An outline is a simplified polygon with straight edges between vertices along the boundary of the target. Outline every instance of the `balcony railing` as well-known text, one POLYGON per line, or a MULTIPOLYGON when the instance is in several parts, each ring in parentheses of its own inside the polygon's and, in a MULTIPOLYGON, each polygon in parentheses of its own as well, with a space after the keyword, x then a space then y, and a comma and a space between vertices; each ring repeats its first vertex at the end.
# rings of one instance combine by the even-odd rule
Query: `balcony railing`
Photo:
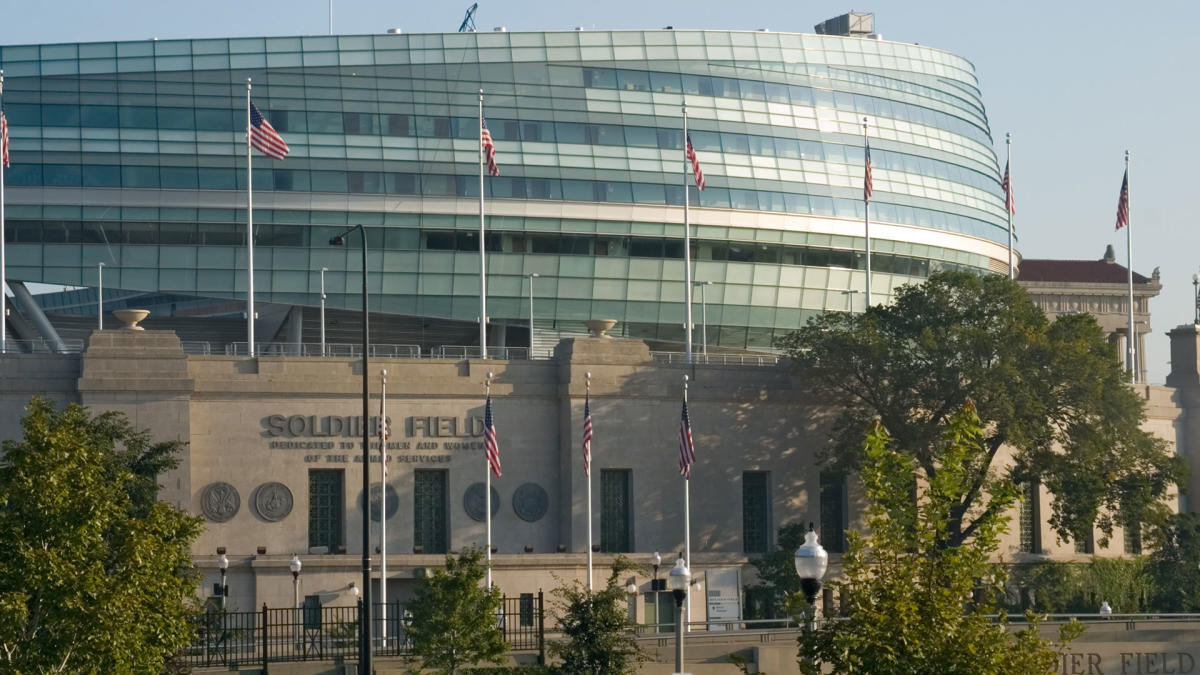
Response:
POLYGON ((60 339, 61 347, 56 347, 55 344, 44 339, 28 340, 6 339, 3 345, 3 353, 50 354, 81 354, 84 350, 84 341, 80 339, 60 339))
MULTIPOLYGON (((707 355, 693 353, 692 362, 696 364, 719 365, 732 365, 766 367, 773 367, 779 364, 783 357, 767 354, 716 353, 707 355)), ((664 365, 687 365, 686 352, 671 352, 655 351, 650 353, 655 362, 664 365)))

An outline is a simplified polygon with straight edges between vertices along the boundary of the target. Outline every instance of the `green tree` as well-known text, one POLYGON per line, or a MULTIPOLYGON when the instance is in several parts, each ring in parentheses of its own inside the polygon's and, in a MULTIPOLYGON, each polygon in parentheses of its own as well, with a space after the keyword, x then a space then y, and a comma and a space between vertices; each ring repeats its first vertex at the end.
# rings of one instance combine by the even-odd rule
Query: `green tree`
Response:
POLYGON ((1043 613, 1096 613, 1102 601, 1107 601, 1115 612, 1163 611, 1149 603, 1154 595, 1154 582, 1146 557, 1139 556, 1131 558, 1106 558, 1096 557, 1085 563, 1061 562, 1044 562, 1014 565, 1008 568, 1009 576, 1007 591, 1001 603, 1007 610, 1020 610, 1027 607, 1043 613))
POLYGON ((1197 612, 1200 608, 1200 513, 1182 513, 1172 516, 1161 532, 1157 545, 1148 560, 1148 571, 1152 581, 1152 596, 1151 605, 1155 611, 1178 612, 1197 612))
POLYGON ((1006 470, 1015 482, 1038 481, 1053 494, 1050 524, 1063 539, 1083 537, 1096 523, 1107 541, 1114 524, 1135 518, 1151 523, 1164 519, 1168 511, 1162 497, 1185 476, 1183 461, 1167 451, 1166 443, 1141 429, 1145 404, 1128 383, 1109 344, 1091 315, 1063 315, 1051 324, 1019 285, 1003 276, 945 272, 933 274, 924 284, 900 287, 892 305, 870 307, 864 314, 827 313, 779 342, 814 393, 834 411, 834 441, 825 458, 835 469, 856 470, 863 460, 862 431, 876 418, 891 432, 896 450, 914 459, 926 475, 934 478, 940 469, 935 459, 942 445, 941 432, 950 416, 972 399, 983 422, 984 437, 975 455, 965 458, 968 485, 948 515, 948 546, 969 539, 997 506, 982 501, 982 488, 1002 446, 1014 449, 1014 460, 1006 470))
POLYGON ((796 550, 804 541, 807 528, 803 523, 791 523, 781 526, 777 531, 775 549, 749 561, 756 568, 757 583, 746 586, 746 619, 768 619, 790 617, 789 603, 795 600, 800 589, 800 581, 795 570, 794 555, 796 550))
POLYGON ((1034 615, 1030 627, 1013 634, 1006 630, 1007 618, 1000 612, 998 623, 993 618, 1001 578, 981 587, 978 582, 996 569, 989 563, 1009 522, 1008 510, 1020 494, 1013 482, 990 472, 979 488, 987 505, 968 539, 950 548, 952 515, 963 494, 976 483, 971 460, 987 441, 973 406, 968 404, 949 415, 934 458, 941 470, 926 476, 911 455, 894 450, 892 437, 878 424, 866 437, 861 474, 868 502, 867 533, 849 532, 849 549, 843 559, 843 577, 831 585, 849 598, 847 618, 824 624, 811 635, 800 637, 801 669, 816 674, 815 661, 839 673, 963 675, 977 673, 1006 674, 1052 673, 1066 644, 1080 633, 1078 623, 1065 626, 1055 644, 1040 637, 1034 615), (920 477, 922 484, 917 500, 912 495, 913 477, 920 477))
POLYGON ((189 549, 202 527, 200 520, 156 498, 155 474, 174 466, 179 443, 151 444, 148 432, 134 430, 123 416, 113 412, 93 416, 76 404, 57 412, 50 403, 34 398, 22 420, 24 440, 3 443, 4 462, 0 469, 0 587, 0 669, 11 672, 162 672, 169 657, 193 639, 193 600, 198 584, 189 549))
POLYGON ((638 666, 647 659, 639 648, 634 635, 635 625, 626 606, 628 597, 620 580, 622 574, 638 569, 636 565, 623 556, 618 556, 614 563, 604 589, 591 591, 577 581, 570 585, 554 589, 561 613, 560 627, 565 639, 550 643, 550 653, 562 659, 561 672, 582 675, 618 675, 637 672, 638 666))
POLYGON ((409 633, 415 655, 421 659, 423 665, 445 675, 454 675, 462 666, 498 662, 508 649, 499 624, 502 598, 498 589, 482 587, 487 572, 482 550, 470 547, 458 556, 447 555, 445 569, 435 569, 417 585, 413 600, 406 606, 412 615, 409 633))

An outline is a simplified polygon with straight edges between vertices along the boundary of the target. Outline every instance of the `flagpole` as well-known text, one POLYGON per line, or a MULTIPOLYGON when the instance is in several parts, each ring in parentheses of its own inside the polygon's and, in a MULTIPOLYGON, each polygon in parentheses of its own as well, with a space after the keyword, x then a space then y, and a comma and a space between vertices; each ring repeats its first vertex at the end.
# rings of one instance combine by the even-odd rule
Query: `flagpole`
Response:
MULTIPOLYGON (((3 157, 0 157, 0 354, 6 353, 7 339, 7 312, 8 304, 6 294, 6 262, 5 239, 5 221, 4 164, 3 157)), ((3 85, 3 70, 0 68, 0 101, 2 101, 3 85)), ((0 115, 4 114, 1 104, 0 106, 0 115)))
POLYGON ((685 361, 689 364, 693 362, 693 347, 692 280, 690 252, 689 187, 689 161, 687 149, 687 143, 688 135, 686 102, 682 106, 684 156, 683 161, 684 223, 685 301, 685 361))
MULTIPOLYGON (((690 468, 688 474, 684 476, 684 515, 685 537, 685 564, 689 571, 692 569, 690 555, 690 468)), ((691 599, 692 593, 687 593, 686 611, 683 629, 689 631, 687 624, 691 616, 691 599)), ((689 377, 684 373, 683 380, 683 398, 684 406, 687 406, 688 384, 689 377)))
MULTIPOLYGON (((1136 338, 1134 316, 1132 233, 1132 210, 1129 204, 1130 200, 1127 195, 1126 199, 1127 219, 1127 272, 1129 304, 1128 315, 1128 337, 1127 356, 1130 372, 1130 382, 1135 384, 1138 380, 1136 338)), ((1128 186, 1130 166, 1130 152, 1125 150, 1125 181, 1128 186)))
MULTIPOLYGON (((592 506, 592 487, 590 475, 590 441, 588 441, 587 456, 585 460, 585 468, 587 511, 587 574, 588 590, 593 591, 593 552, 592 547, 593 541, 592 506)), ((590 412, 590 384, 591 372, 586 372, 585 377, 585 424, 587 424, 587 416, 590 412)))
MULTIPOLYGON (((488 359, 487 346, 486 271, 485 258, 485 240, 484 169, 485 153, 483 143, 483 89, 478 89, 479 135, 479 177, 480 205, 479 209, 480 221, 479 246, 480 266, 480 322, 479 326, 480 334, 480 358, 488 359)), ((490 540, 489 542, 489 562, 490 560, 490 540)), ((489 571, 489 586, 490 584, 490 569, 489 571)))
POLYGON ((1006 161, 1006 176, 1008 183, 1005 189, 1005 207, 1008 224, 1008 257, 1009 277, 1011 281, 1015 278, 1014 253, 1013 211, 1010 205, 1013 186, 1010 170, 1011 166, 1011 132, 1006 132, 1006 148, 1007 152, 1006 161))
POLYGON ((864 169, 864 222, 865 244, 866 283, 865 298, 866 307, 870 308, 872 304, 871 293, 872 286, 871 263, 871 242, 869 212, 870 196, 868 192, 866 182, 868 178, 866 172, 870 170, 869 163, 869 148, 867 118, 863 117, 863 133, 865 153, 864 158, 865 162, 864 169))
POLYGON ((248 352, 252 357, 256 354, 255 343, 254 267, 253 232, 252 170, 251 125, 251 78, 246 79, 246 107, 247 123, 246 132, 247 154, 247 238, 248 272, 247 326, 248 352))
MULTIPOLYGON (((380 536, 381 584, 380 593, 381 611, 380 615, 383 646, 387 646, 388 639, 387 626, 387 542, 386 526, 387 514, 386 498, 387 482, 387 464, 386 443, 390 430, 387 425, 386 406, 386 383, 387 369, 381 369, 381 385, 380 418, 378 422, 379 436, 379 447, 381 459, 381 503, 380 536)), ((369 494, 368 496, 367 513, 369 518, 369 494)))
MULTIPOLYGON (((492 535, 491 498, 491 477, 492 471, 486 448, 485 449, 485 509, 486 531, 486 560, 487 564, 486 579, 486 588, 492 589, 492 535)), ((485 386, 485 401, 490 401, 490 387, 494 373, 488 371, 485 386)))

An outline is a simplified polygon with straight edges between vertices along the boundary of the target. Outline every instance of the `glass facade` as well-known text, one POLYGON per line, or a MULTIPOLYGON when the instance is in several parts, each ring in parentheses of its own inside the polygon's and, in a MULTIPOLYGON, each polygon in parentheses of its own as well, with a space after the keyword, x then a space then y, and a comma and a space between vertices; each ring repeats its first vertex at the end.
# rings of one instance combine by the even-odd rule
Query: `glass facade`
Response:
POLYGON ((329 306, 355 308, 360 271, 357 252, 328 247, 329 236, 353 223, 367 226, 372 300, 378 311, 474 322, 478 313, 478 93, 481 88, 502 176, 487 179, 489 306, 493 323, 524 325, 523 274, 538 273, 538 318, 572 331, 589 318, 617 318, 619 335, 681 341, 684 308, 682 106, 709 187, 690 191, 695 278, 714 282, 707 292, 709 339, 715 346, 763 348, 819 311, 861 309, 865 279, 864 218, 872 220, 872 299, 886 300, 896 287, 942 268, 1005 270, 1007 234, 996 157, 972 64, 930 47, 846 37, 757 32, 655 30, 244 38, 2 47, 3 105, 11 126, 13 166, 7 171, 9 276, 15 280, 94 286, 96 262, 104 262, 106 287, 238 300, 245 297, 246 152, 244 142, 246 82, 252 80, 254 102, 293 149, 284 161, 254 157, 256 300, 317 306, 320 268, 325 266, 329 306), (863 118, 868 117, 875 191, 868 215, 862 202, 863 118))

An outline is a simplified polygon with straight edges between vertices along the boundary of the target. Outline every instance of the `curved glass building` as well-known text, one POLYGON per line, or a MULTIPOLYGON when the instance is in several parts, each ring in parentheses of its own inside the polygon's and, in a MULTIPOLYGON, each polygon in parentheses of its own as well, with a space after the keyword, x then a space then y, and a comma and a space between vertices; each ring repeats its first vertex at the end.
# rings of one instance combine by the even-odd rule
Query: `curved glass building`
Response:
POLYGON ((329 237, 356 223, 367 227, 372 309, 406 318, 476 323, 479 312, 477 90, 481 90, 502 176, 486 178, 489 313, 492 325, 510 327, 508 344, 524 344, 529 313, 527 276, 536 273, 535 315, 538 332, 582 332, 585 318, 618 318, 617 334, 669 343, 683 342, 684 289, 682 104, 708 189, 690 192, 694 280, 704 282, 708 343, 714 347, 761 350, 815 312, 861 309, 865 300, 863 119, 867 117, 874 181, 871 206, 873 302, 886 301, 895 288, 946 267, 998 272, 1007 270, 1007 230, 997 161, 973 66, 963 58, 929 47, 853 37, 763 32, 655 30, 474 33, 211 39, 2 47, 3 103, 11 128, 12 166, 6 171, 8 277, 13 280, 94 287, 103 261, 105 288, 242 302, 246 297, 245 82, 252 77, 254 102, 292 148, 282 162, 256 154, 253 172, 257 302, 317 307, 323 266, 329 307, 358 308, 361 267, 357 247, 330 248, 329 237))

